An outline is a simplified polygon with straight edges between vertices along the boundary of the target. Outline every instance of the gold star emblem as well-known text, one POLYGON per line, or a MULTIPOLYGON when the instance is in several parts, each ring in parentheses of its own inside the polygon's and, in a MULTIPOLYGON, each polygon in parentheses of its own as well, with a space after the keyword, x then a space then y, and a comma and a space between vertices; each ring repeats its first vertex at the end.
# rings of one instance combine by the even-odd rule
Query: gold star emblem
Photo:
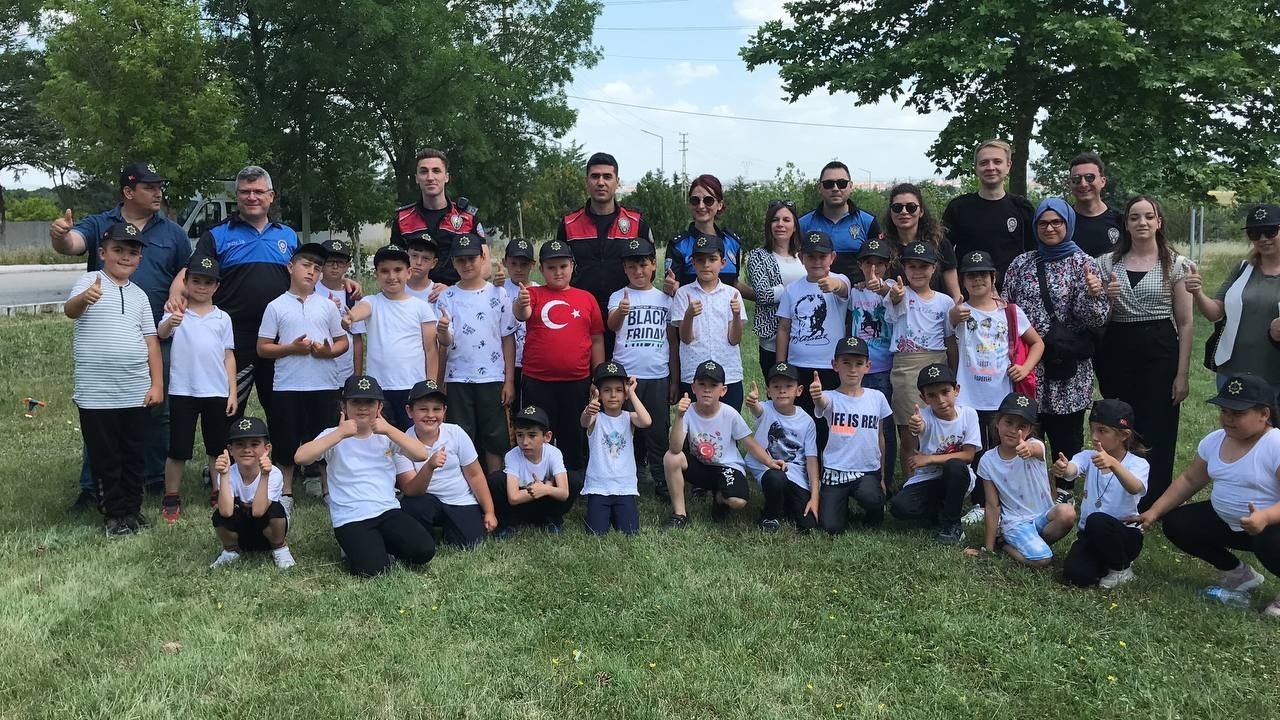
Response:
POLYGON ((246 419, 242 419, 238 425, 238 429, 243 430, 249 430, 252 424, 251 424, 250 420, 246 419))
POLYGON ((1233 395, 1237 395, 1241 393, 1243 389, 1243 386, 1241 382, 1237 380, 1232 380, 1227 386, 1227 391, 1233 395))
POLYGON ((535 406, 528 406, 524 408, 523 413, 527 415, 533 415, 536 411, 535 406))
POLYGON ((931 378, 938 378, 940 375, 940 369, 936 367, 930 367, 927 374, 931 378))
POLYGON ((1017 397, 1016 404, 1021 407, 1029 407, 1029 399, 1024 396, 1022 397, 1017 397))
POLYGON ((923 254, 926 248, 923 244, 918 243, 914 246, 913 251, 918 254, 923 254))
POLYGON ((426 380, 425 382, 427 389, 432 390, 437 390, 438 388, 437 383, 433 380, 426 380))
POLYGON ((357 387, 362 390, 366 390, 370 389, 371 385, 367 378, 361 378, 357 383, 357 387))
POLYGON ((634 239, 629 242, 629 248, 634 250, 639 248, 639 241, 634 239))
POLYGON ((212 263, 211 259, 206 257, 202 259, 200 263, 201 267, 208 269, 212 267, 212 263))
POLYGON ((470 245, 470 238, 466 237, 463 237, 458 240, 458 246, 463 247, 470 245))
POLYGON ((718 367, 714 361, 709 361, 703 366, 707 370, 714 370, 718 367))

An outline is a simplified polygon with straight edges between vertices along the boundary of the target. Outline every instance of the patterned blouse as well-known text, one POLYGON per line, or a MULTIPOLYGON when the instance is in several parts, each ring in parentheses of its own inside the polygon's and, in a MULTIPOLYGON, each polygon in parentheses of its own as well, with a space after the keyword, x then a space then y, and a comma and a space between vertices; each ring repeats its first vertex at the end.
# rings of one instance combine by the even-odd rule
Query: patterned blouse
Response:
MULTIPOLYGON (((1098 261, 1081 251, 1065 258, 1045 263, 1048 293, 1055 306, 1054 316, 1049 316, 1042 301, 1037 270, 1038 251, 1029 251, 1018 256, 1011 263, 1004 277, 1004 290, 1007 300, 1021 307, 1032 325, 1043 338, 1055 323, 1061 322, 1074 329, 1100 328, 1108 321, 1109 303, 1105 293, 1093 298, 1086 291, 1084 280, 1086 266, 1101 279, 1098 261)), ((1075 374, 1065 381, 1046 381, 1042 364, 1036 367, 1041 411, 1050 414, 1068 414, 1086 409, 1091 405, 1094 374, 1091 359, 1079 361, 1075 374)))
POLYGON ((1142 322, 1172 318, 1172 285, 1185 278, 1189 268, 1189 260, 1183 256, 1175 254, 1170 267, 1172 279, 1165 283, 1163 270, 1159 262, 1138 281, 1137 285, 1132 285, 1124 259, 1113 260, 1114 253, 1105 253, 1097 259, 1102 272, 1101 277, 1104 283, 1108 281, 1111 273, 1115 273, 1121 289, 1120 295, 1113 303, 1111 321, 1119 323, 1142 322))
POLYGON ((778 290, 782 285, 781 271, 772 252, 764 247, 758 247, 750 251, 746 259, 747 279, 756 294, 753 328, 758 338, 766 340, 776 337, 778 324, 777 311, 782 294, 778 290))

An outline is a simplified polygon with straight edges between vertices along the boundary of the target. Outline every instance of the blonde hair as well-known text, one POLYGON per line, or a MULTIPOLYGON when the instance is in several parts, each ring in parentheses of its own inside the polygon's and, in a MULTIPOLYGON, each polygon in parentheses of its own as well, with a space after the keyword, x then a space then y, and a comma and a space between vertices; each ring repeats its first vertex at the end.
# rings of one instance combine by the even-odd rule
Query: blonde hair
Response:
POLYGON ((1002 150, 1006 156, 1006 160, 1011 160, 1012 148, 1008 142, 1000 139, 988 139, 979 144, 974 153, 974 162, 977 163, 978 155, 982 150, 989 148, 996 148, 1002 150))

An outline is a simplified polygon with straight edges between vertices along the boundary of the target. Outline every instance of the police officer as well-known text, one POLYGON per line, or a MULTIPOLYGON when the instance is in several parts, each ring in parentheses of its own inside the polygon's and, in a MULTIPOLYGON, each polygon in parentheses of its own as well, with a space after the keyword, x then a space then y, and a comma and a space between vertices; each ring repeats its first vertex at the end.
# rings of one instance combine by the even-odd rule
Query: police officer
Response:
POLYGON ((1076 224, 1073 240, 1086 254, 1095 257, 1111 252, 1121 236, 1124 219, 1119 211, 1108 206, 1100 196, 1107 183, 1105 164, 1097 153, 1086 152, 1078 155, 1071 161, 1069 169, 1069 188, 1075 200, 1076 224))
MULTIPOLYGON (((459 277, 451 262, 451 253, 454 237, 470 233, 484 237, 484 229, 476 215, 476 211, 463 197, 452 202, 445 193, 449 179, 448 160, 444 152, 429 148, 419 151, 416 157, 415 180, 421 192, 421 200, 398 208, 391 219, 391 244, 406 247, 401 237, 425 230, 433 238, 438 249, 436 267, 429 272, 430 280, 448 285, 456 284, 459 277)), ((482 246, 486 269, 489 264, 489 253, 487 245, 482 246)))
POLYGON ((883 237, 878 222, 872 214, 862 210, 851 200, 851 176, 847 165, 839 161, 831 161, 824 166, 819 176, 818 188, 822 197, 821 205, 799 218, 800 235, 805 236, 814 231, 824 232, 832 239, 836 255, 830 271, 848 276, 854 283, 862 281, 862 274, 857 262, 857 255, 866 239, 883 237))

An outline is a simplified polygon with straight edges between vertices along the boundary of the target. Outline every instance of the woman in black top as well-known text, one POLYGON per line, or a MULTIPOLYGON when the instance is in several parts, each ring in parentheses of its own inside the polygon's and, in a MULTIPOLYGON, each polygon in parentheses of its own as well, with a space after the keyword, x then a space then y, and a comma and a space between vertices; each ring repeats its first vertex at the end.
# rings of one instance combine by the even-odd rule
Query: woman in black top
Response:
POLYGON ((940 272, 934 273, 930 288, 956 299, 962 298, 958 279, 956 254, 952 245, 945 237, 942 226, 935 221, 924 202, 920 189, 912 183, 901 183, 894 186, 889 194, 890 203, 886 210, 882 226, 895 255, 889 265, 889 275, 902 278, 903 270, 898 258, 901 248, 918 240, 932 244, 939 259, 940 272))

